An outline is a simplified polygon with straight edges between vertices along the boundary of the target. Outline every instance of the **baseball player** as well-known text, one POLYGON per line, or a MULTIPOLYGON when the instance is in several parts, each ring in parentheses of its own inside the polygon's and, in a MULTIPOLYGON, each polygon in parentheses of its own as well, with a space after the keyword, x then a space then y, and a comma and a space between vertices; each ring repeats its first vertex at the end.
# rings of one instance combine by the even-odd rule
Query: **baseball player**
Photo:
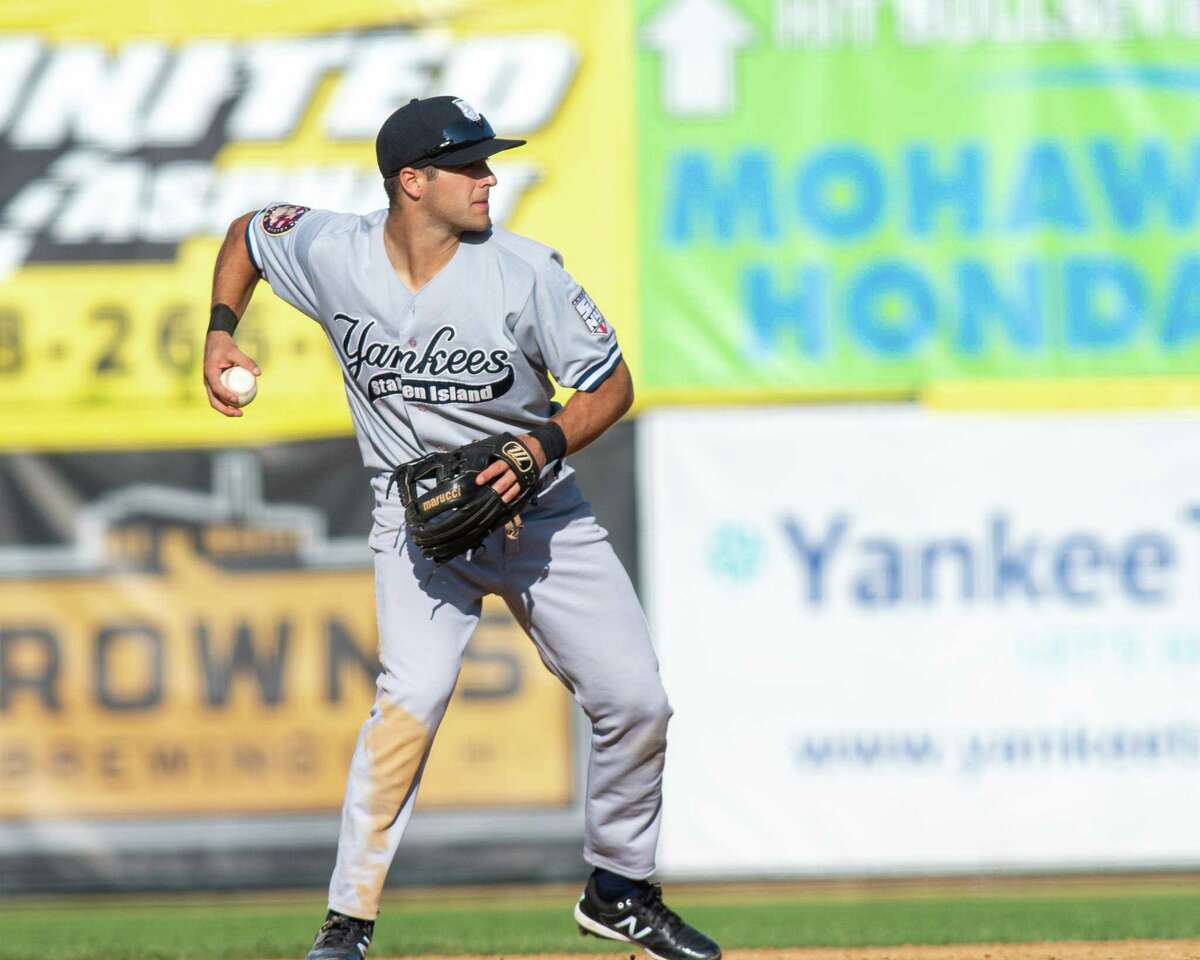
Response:
MULTIPOLYGON (((280 297, 320 324, 338 358, 364 463, 375 471, 372 531, 381 671, 375 703, 360 732, 348 777, 327 917, 306 960, 362 960, 371 938, 386 875, 410 817, 429 751, 458 676, 465 647, 478 621, 483 594, 499 594, 592 723, 583 856, 594 868, 573 913, 581 931, 639 945, 659 960, 718 960, 720 948, 664 905, 654 874, 669 707, 636 593, 563 458, 593 441, 629 409, 634 391, 612 326, 551 248, 492 226, 488 192, 497 183, 486 158, 525 141, 498 139, 485 119, 462 99, 444 96, 412 101, 388 116, 377 137, 376 152, 390 206, 362 217, 278 202, 233 221, 216 260, 211 324, 205 343, 204 379, 211 406, 228 417, 242 415, 219 373, 234 364, 259 372, 231 336, 261 275, 280 297), (536 500, 473 549, 440 565, 424 557, 407 534, 404 510, 387 481, 397 465, 503 432, 514 434, 533 455, 539 472, 536 500), (551 378, 576 391, 564 408, 553 403, 551 378)), ((517 477, 498 460, 477 477, 509 503, 518 495, 517 477)))

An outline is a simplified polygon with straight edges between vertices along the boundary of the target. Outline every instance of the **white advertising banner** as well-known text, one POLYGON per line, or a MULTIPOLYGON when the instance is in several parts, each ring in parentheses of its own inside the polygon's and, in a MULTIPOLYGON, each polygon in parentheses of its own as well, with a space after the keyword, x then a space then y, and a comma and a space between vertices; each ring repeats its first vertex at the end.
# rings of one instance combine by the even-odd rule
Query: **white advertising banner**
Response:
POLYGON ((1178 415, 1000 416, 941 414, 900 407, 849 409, 670 410, 644 417, 639 435, 647 601, 668 692, 676 711, 670 730, 660 866, 674 876, 1200 864, 1200 417, 1178 415))

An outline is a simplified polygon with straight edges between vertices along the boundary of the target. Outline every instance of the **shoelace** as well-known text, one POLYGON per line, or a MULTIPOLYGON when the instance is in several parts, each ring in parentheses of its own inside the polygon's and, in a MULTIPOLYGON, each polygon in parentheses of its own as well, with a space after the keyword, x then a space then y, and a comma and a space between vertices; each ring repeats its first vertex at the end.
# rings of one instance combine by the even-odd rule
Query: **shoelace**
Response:
POLYGON ((339 915, 326 919, 319 932, 315 946, 343 945, 347 943, 357 943, 364 935, 368 935, 368 924, 346 916, 339 915))
POLYGON ((642 899, 647 918, 651 922, 669 934, 683 925, 683 919, 663 902, 661 884, 651 884, 642 899))

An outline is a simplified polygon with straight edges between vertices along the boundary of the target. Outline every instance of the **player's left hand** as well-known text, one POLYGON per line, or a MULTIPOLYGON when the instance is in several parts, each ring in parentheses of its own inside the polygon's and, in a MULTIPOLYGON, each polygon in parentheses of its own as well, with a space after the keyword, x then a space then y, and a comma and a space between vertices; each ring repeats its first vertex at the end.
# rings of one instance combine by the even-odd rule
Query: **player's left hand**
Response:
MULTIPOLYGON (((510 503, 519 496, 521 491, 516 476, 510 467, 503 460, 496 460, 476 477, 476 484, 481 485, 490 483, 505 503, 510 503)), ((529 434, 524 434, 517 438, 527 447, 534 458, 539 472, 545 467, 546 457, 540 442, 529 434)))

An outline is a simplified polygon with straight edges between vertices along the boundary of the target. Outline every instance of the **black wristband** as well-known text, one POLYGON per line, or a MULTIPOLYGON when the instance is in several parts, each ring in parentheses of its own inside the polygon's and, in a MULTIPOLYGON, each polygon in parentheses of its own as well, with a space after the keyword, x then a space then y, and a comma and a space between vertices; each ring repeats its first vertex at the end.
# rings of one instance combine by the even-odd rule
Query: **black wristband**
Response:
POLYGON ((212 306, 207 332, 219 331, 233 334, 239 322, 239 318, 229 306, 223 303, 219 303, 212 306))
POLYGON ((541 426, 529 431, 529 435, 538 441, 545 455, 547 465, 564 457, 567 451, 567 443, 565 434, 559 424, 553 421, 549 421, 541 426))

